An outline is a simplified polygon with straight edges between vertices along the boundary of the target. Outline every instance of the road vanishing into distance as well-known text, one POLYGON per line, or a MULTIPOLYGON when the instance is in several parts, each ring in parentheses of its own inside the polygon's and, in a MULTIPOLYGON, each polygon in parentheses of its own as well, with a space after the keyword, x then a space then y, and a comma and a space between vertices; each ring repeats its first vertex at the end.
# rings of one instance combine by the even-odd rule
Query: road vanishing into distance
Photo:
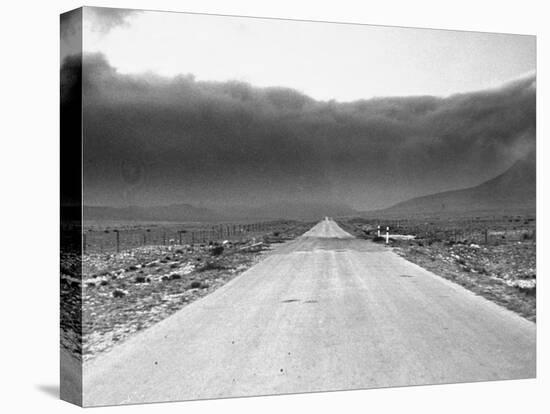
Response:
POLYGON ((102 405, 335 390, 509 379, 530 378, 536 376, 536 325, 505 309, 407 261, 382 245, 355 238, 341 229, 333 220, 324 219, 298 239, 276 246, 261 262, 209 295, 187 306, 173 315, 84 365, 84 405, 102 405))

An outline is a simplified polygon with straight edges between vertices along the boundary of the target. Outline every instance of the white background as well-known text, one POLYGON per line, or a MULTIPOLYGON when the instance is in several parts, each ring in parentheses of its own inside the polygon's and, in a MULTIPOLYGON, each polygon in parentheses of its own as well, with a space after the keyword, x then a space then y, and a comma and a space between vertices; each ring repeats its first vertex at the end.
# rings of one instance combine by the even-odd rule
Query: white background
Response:
MULTIPOLYGON (((61 0, 56 2, 11 0, 3 3, 1 18, 2 70, 0 94, 1 116, 0 154, 2 209, 1 235, 0 312, 1 323, 0 340, 0 403, 2 412, 73 412, 78 409, 57 399, 58 374, 58 258, 59 140, 58 136, 59 80, 59 13, 83 5, 77 1, 61 0)), ((543 412, 544 388, 549 390, 547 296, 543 291, 549 263, 543 252, 548 250, 548 244, 544 239, 548 229, 546 178, 549 170, 544 161, 548 155, 548 146, 543 138, 545 132, 544 99, 550 95, 545 75, 549 69, 549 27, 545 2, 525 0, 512 2, 479 0, 429 1, 352 1, 246 0, 118 1, 112 0, 85 3, 89 5, 200 12, 405 26, 536 34, 538 38, 538 153, 538 280, 538 379, 532 380, 358 391, 119 407, 94 409, 94 412, 187 412, 208 413, 220 411, 246 413, 291 411, 346 412, 387 412, 458 413, 478 412, 521 413, 543 412)))

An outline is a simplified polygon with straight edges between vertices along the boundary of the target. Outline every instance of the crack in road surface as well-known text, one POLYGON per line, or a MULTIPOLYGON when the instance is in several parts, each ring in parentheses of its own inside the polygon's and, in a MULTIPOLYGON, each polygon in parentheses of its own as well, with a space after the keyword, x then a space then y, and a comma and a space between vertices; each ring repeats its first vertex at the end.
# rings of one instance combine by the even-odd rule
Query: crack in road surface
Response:
POLYGON ((84 405, 88 406, 333 390, 507 379, 531 378, 535 376, 536 334, 535 324, 405 260, 383 246, 354 238, 329 219, 324 219, 296 240, 280 245, 261 262, 219 289, 84 365, 83 375, 84 405), (315 298, 316 306, 291 306, 282 302, 294 302, 300 298, 315 298))

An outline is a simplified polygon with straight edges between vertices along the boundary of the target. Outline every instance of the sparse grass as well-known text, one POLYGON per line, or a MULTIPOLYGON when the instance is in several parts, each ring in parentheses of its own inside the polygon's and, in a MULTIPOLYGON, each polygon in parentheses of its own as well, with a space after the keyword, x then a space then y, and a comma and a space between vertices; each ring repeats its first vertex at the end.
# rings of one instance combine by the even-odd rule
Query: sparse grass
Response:
POLYGON ((198 271, 202 272, 212 270, 225 270, 226 268, 222 263, 214 261, 208 261, 204 263, 204 265, 199 268, 198 271))
POLYGON ((126 292, 120 289, 116 289, 112 292, 112 296, 115 298, 121 298, 125 296, 126 296, 126 292))
POLYGON ((213 256, 217 256, 221 255, 224 251, 224 247, 222 246, 214 246, 211 250, 211 255, 213 256))
POLYGON ((146 281, 146 277, 141 275, 139 275, 134 278, 135 283, 145 283, 146 281))
POLYGON ((193 281, 189 284, 188 288, 191 289, 207 289, 209 286, 209 284, 201 281, 193 281))
POLYGON ((162 276, 161 279, 162 282, 167 282, 180 279, 183 277, 179 274, 177 273, 173 273, 171 274, 162 276))

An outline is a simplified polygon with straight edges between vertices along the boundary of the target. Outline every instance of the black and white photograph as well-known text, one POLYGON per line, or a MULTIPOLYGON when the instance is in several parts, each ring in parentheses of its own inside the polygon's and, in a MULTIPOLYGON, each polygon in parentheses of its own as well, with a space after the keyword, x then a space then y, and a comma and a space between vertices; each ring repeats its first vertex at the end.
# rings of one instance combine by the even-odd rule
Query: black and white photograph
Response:
POLYGON ((169 414, 279 414, 284 413, 545 414, 550 386, 548 289, 544 275, 550 271, 548 207, 550 203, 548 120, 550 29, 543 1, 359 0, 96 0, 92 2, 27 0, 2 4, 2 104, 0 176, 2 180, 0 327, 2 412, 72 414, 92 407, 94 413, 169 414))
POLYGON ((536 36, 525 35, 92 7, 84 7, 61 14, 60 120, 61 146, 61 398, 81 406, 98 406, 536 378, 537 284, 536 245, 536 36))

